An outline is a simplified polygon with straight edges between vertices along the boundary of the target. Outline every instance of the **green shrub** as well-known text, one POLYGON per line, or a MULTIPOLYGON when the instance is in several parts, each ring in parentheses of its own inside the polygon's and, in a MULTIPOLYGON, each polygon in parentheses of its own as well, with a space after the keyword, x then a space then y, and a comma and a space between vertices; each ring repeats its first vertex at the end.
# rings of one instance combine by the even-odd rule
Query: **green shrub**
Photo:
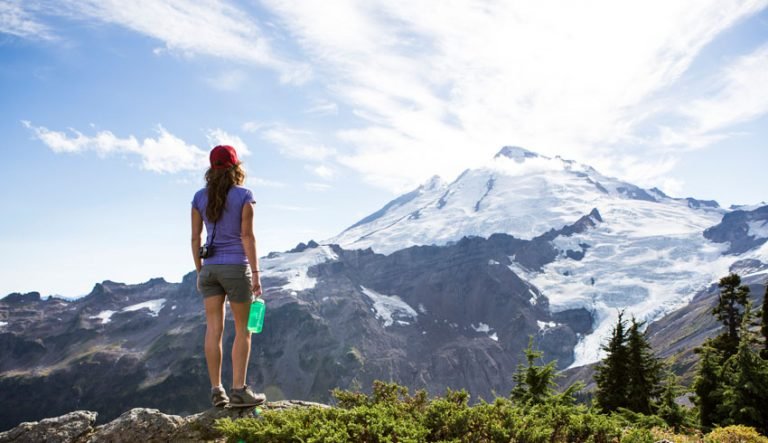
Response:
POLYGON ((634 428, 628 430, 624 435, 621 440, 622 443, 653 443, 656 441, 653 434, 649 429, 639 428, 634 428))
POLYGON ((604 415, 580 405, 572 405, 554 398, 543 403, 516 405, 508 398, 498 398, 492 403, 481 402, 470 406, 470 398, 466 391, 447 390, 445 395, 430 400, 423 390, 410 395, 405 387, 389 383, 375 382, 371 395, 355 392, 337 390, 333 392, 336 408, 298 408, 281 411, 266 411, 259 418, 223 419, 217 421, 216 428, 231 442, 294 442, 299 443, 334 442, 379 443, 387 442, 506 443, 514 442, 537 443, 599 443, 655 441, 650 428, 664 422, 657 417, 638 414, 622 414, 604 415))
POLYGON ((733 425, 721 428, 717 428, 705 436, 705 443, 768 443, 768 438, 760 435, 754 428, 741 425, 733 425))

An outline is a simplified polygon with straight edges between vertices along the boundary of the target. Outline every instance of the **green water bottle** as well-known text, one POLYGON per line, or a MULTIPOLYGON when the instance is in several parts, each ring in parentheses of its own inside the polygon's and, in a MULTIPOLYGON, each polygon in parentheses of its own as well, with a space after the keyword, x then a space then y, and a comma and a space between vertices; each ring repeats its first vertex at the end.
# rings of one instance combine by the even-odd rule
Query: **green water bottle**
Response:
POLYGON ((252 333, 259 333, 262 331, 265 314, 265 303, 260 297, 251 303, 247 329, 252 333))

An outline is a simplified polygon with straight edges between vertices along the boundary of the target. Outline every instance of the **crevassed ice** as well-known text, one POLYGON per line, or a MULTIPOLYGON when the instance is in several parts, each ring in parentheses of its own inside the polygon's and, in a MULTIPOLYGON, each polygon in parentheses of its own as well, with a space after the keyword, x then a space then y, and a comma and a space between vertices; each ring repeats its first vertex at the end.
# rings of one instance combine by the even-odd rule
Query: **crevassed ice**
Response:
MULTIPOLYGON (((317 283, 317 279, 313 277, 308 276, 308 271, 310 267, 328 261, 338 260, 338 257, 329 246, 323 245, 315 248, 311 248, 307 249, 302 252, 290 253, 281 253, 272 258, 261 258, 260 263, 264 277, 271 277, 283 279, 289 281, 282 288, 290 291, 301 291, 314 288, 317 283)), ((291 292, 293 296, 298 295, 294 292, 291 292)))
POLYGON ((696 293, 726 274, 735 258, 722 255, 728 244, 711 243, 701 234, 705 229, 719 222, 720 216, 717 212, 691 211, 688 206, 631 200, 609 199, 599 209, 605 222, 585 232, 568 237, 559 237, 552 243, 560 250, 581 250, 580 243, 589 245, 585 257, 579 261, 567 258, 564 254, 554 262, 543 267, 542 272, 532 272, 514 263, 509 268, 537 287, 542 294, 548 298, 553 312, 577 308, 587 308, 595 317, 594 332, 581 338, 574 351, 575 360, 572 367, 580 366, 597 361, 603 356, 600 346, 609 336, 621 309, 625 310, 625 320, 634 315, 639 321, 652 321, 687 304, 696 293))
POLYGON ((391 326, 395 320, 394 316, 399 320, 415 319, 418 315, 417 312, 399 297, 395 295, 384 295, 365 287, 361 286, 362 291, 373 303, 373 308, 376 318, 384 321, 384 327, 391 326))

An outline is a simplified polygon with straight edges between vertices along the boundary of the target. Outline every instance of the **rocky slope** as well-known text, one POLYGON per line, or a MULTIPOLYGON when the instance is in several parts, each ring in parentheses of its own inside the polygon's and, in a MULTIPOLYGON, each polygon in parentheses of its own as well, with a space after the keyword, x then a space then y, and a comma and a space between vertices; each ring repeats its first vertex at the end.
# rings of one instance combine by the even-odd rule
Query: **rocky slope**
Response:
POLYGON ((268 403, 258 408, 212 408, 200 413, 184 417, 176 415, 164 414, 156 409, 136 408, 124 413, 111 422, 101 425, 96 425, 97 412, 84 410, 79 410, 56 417, 43 419, 38 422, 26 422, 0 434, 0 443, 46 442, 51 443, 133 443, 138 442, 155 443, 206 441, 221 442, 226 441, 214 427, 215 420, 226 417, 233 419, 258 416, 264 410, 282 410, 299 407, 328 407, 322 404, 300 401, 281 401, 268 403))

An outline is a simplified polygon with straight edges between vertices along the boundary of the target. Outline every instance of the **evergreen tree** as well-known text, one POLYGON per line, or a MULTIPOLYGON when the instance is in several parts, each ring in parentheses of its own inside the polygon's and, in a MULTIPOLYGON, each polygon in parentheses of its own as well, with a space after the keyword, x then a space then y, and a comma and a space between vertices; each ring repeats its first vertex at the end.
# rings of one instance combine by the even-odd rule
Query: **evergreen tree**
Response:
POLYGON ((695 394, 694 401, 698 409, 699 423, 704 431, 708 431, 716 425, 721 423, 721 418, 718 412, 718 406, 721 402, 722 398, 721 379, 721 371, 722 357, 719 351, 711 345, 711 341, 707 341, 701 348, 695 350, 700 356, 699 366, 694 380, 693 389, 695 394))
POLYGON ((714 346, 722 351, 726 359, 736 353, 739 343, 739 330, 741 326, 743 318, 743 307, 747 304, 750 290, 747 285, 742 285, 740 275, 733 273, 719 280, 720 293, 718 303, 714 308, 712 312, 720 322, 724 324, 726 328, 726 332, 715 339, 714 346))
POLYGON ((626 408, 636 412, 652 415, 654 407, 653 400, 658 397, 661 391, 662 364, 654 355, 644 333, 640 331, 645 322, 638 323, 633 316, 628 333, 627 344, 627 376, 628 380, 626 398, 626 408))
POLYGON ((768 433, 768 370, 768 366, 751 347, 752 333, 749 329, 749 325, 751 309, 749 303, 745 309, 741 331, 741 337, 737 352, 726 361, 723 368, 723 399, 721 408, 726 424, 741 424, 751 426, 763 433, 768 433))
POLYGON ((541 404, 554 395, 556 383, 554 381, 556 374, 555 365, 554 361, 541 366, 536 366, 535 362, 543 356, 542 352, 533 350, 533 338, 531 335, 525 354, 528 366, 519 363, 516 373, 512 376, 516 386, 511 390, 511 398, 516 402, 520 404, 541 404))
POLYGON ((768 360, 768 282, 766 282, 766 291, 763 300, 761 314, 761 326, 760 330, 763 338, 763 344, 764 348, 760 354, 764 360, 768 360))
POLYGON ((681 386, 677 382, 677 377, 673 374, 669 374, 665 383, 664 389, 660 399, 660 403, 656 414, 663 419, 669 426, 674 428, 675 432, 679 432, 683 426, 688 424, 686 412, 684 407, 675 401, 682 392, 681 386))
POLYGON ((606 353, 606 357, 596 366, 594 378, 597 385, 595 396, 596 402, 604 412, 614 411, 621 407, 627 407, 628 373, 628 360, 627 337, 622 310, 619 314, 617 323, 612 332, 611 337, 607 345, 601 346, 606 353))

